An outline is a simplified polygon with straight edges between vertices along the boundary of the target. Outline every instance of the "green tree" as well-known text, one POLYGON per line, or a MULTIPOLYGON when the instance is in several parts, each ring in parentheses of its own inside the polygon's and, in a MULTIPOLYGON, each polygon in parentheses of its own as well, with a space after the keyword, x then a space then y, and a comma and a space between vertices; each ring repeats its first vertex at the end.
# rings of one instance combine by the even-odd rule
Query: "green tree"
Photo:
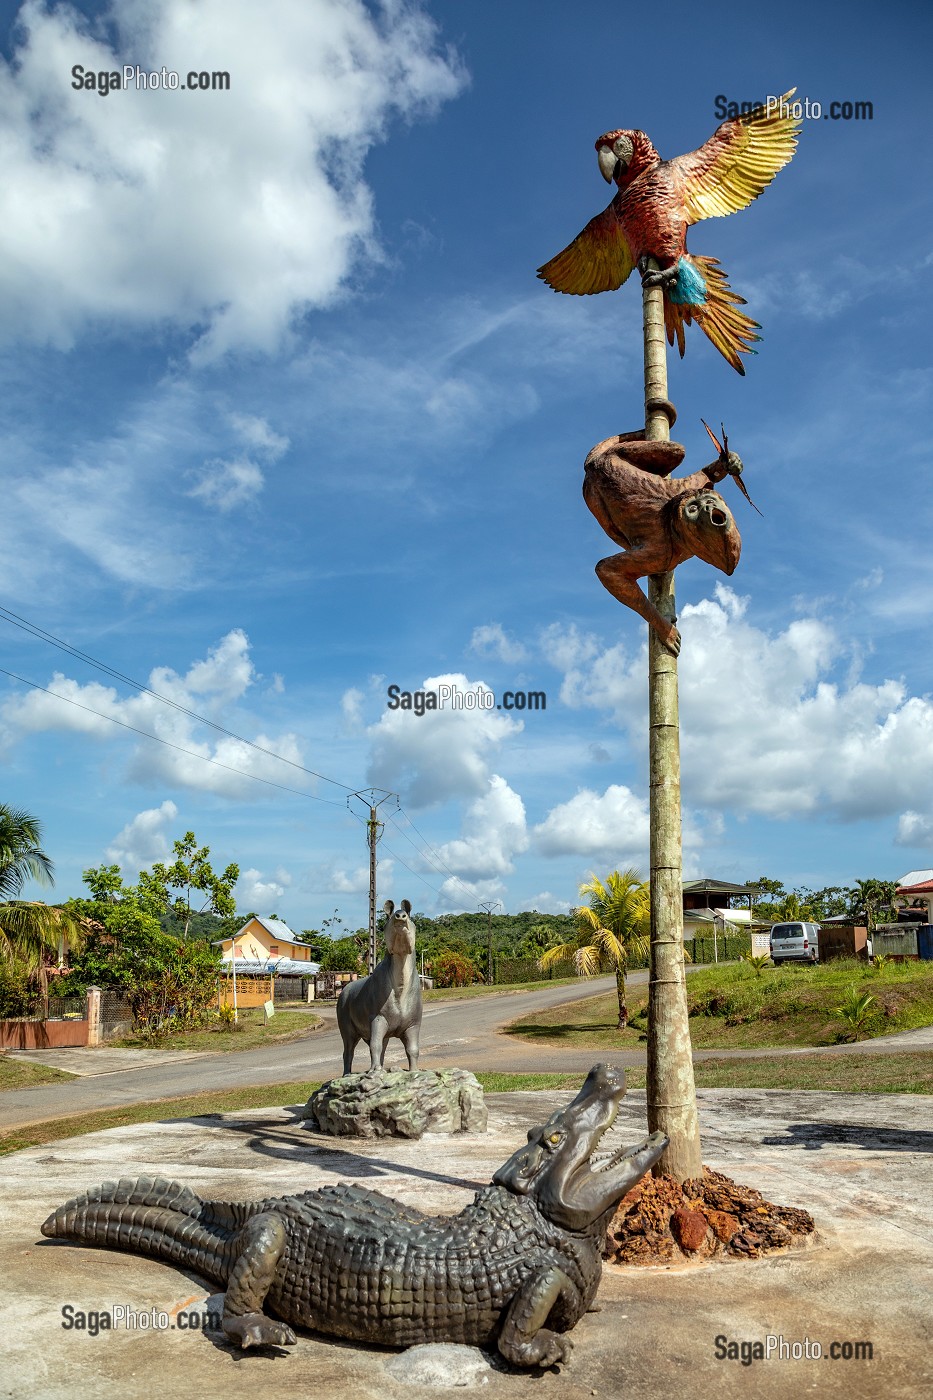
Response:
POLYGON ((92 867, 82 872, 83 883, 89 888, 93 900, 110 903, 117 902, 123 895, 125 889, 119 864, 107 866, 92 867))
POLYGON ((38 819, 23 810, 0 804, 0 901, 5 902, 17 898, 27 880, 32 879, 45 886, 53 885, 53 862, 41 848, 41 825, 38 819))
MULTIPOLYGON (((137 1029, 154 1036, 171 1026, 188 1026, 200 1023, 216 1000, 220 956, 204 942, 184 942, 162 931, 158 919, 141 905, 132 887, 123 887, 118 899, 105 890, 103 898, 69 900, 68 908, 89 930, 83 947, 73 960, 70 974, 61 981, 63 993, 81 993, 91 984, 119 988, 130 1003, 137 1029)), ((89 871, 88 887, 101 890, 100 882, 89 871)))
POLYGON ((363 969, 360 946, 357 938, 352 935, 343 938, 323 941, 321 950, 320 965, 323 971, 345 971, 361 973, 363 969))
POLYGON ((43 994, 47 987, 47 969, 50 963, 58 961, 66 950, 80 946, 84 934, 81 927, 67 911, 39 902, 18 900, 23 885, 30 879, 44 885, 53 885, 53 863, 41 847, 41 825, 37 818, 22 810, 0 804, 0 955, 9 975, 25 986, 32 986, 43 994))
POLYGON ((580 895, 589 898, 589 904, 577 908, 575 936, 572 942, 558 944, 547 951, 538 962, 542 969, 572 958, 578 973, 590 977, 607 966, 615 972, 618 1000, 618 1029, 624 1029, 628 1023, 625 984, 626 972, 631 959, 647 959, 650 949, 650 904, 649 887, 633 868, 621 873, 617 870, 610 873, 605 884, 594 875, 579 888, 580 895))
POLYGON ((239 866, 233 862, 218 876, 209 863, 210 847, 198 847, 194 832, 188 831, 183 838, 173 843, 175 859, 171 866, 157 861, 150 872, 140 872, 139 885, 140 903, 153 913, 171 910, 183 930, 182 937, 187 938, 192 915, 208 913, 223 917, 233 916, 237 910, 232 891, 239 877, 239 866), (198 894, 204 896, 203 902, 197 899, 198 894), (173 899, 171 891, 179 891, 173 899))
POLYGON ((870 934, 878 923, 896 919, 896 912, 894 901, 897 889, 897 882, 870 878, 856 881, 855 886, 849 891, 850 899, 850 916, 856 919, 864 917, 870 934))
POLYGON ((793 891, 774 904, 775 913, 771 916, 777 921, 785 922, 802 921, 811 921, 817 918, 816 910, 811 903, 803 902, 800 893, 793 891))

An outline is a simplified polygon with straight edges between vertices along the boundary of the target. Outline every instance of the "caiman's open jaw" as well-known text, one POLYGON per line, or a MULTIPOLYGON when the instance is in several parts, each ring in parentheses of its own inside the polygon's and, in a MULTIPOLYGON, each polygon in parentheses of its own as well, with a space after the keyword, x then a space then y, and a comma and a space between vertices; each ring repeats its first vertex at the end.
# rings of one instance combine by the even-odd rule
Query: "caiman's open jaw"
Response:
POLYGON ((594 1066, 573 1102, 552 1115, 545 1125, 529 1132, 527 1145, 519 1150, 495 1173, 494 1182, 521 1195, 531 1195, 544 1216, 566 1229, 580 1231, 595 1223, 623 1197, 656 1162, 669 1142, 663 1133, 654 1133, 639 1146, 592 1159, 598 1143, 615 1120, 625 1089, 624 1071, 604 1064, 594 1066))

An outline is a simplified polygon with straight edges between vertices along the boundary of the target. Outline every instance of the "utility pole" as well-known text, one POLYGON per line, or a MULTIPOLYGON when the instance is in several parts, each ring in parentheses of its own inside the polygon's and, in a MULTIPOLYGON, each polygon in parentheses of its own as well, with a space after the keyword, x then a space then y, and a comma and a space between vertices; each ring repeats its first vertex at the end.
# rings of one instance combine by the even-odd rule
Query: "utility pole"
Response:
POLYGON ((494 980, 493 954, 491 920, 494 909, 502 907, 499 900, 480 902, 478 907, 487 913, 487 985, 492 985, 494 980))
POLYGON ((367 972, 372 973, 376 964, 376 846, 385 824, 377 819, 378 808, 391 798, 395 799, 398 806, 398 794, 380 789, 371 788, 350 794, 347 800, 348 808, 352 811, 350 803, 355 800, 363 804, 367 811, 365 823, 367 830, 367 842, 369 850, 369 911, 367 972))
MULTIPOLYGON (((649 627, 649 781, 651 948, 649 985, 647 1068, 647 1111, 649 1131, 664 1131, 671 1141, 654 1169, 654 1175, 670 1174, 680 1181, 702 1177, 702 1159, 688 1014, 683 949, 682 848, 678 680, 678 659, 649 627)), ((668 397, 663 288, 643 288, 645 419, 647 440, 668 441, 676 413, 668 397)), ((673 622, 676 617, 674 575, 673 571, 648 577, 648 598, 664 618, 673 622)))

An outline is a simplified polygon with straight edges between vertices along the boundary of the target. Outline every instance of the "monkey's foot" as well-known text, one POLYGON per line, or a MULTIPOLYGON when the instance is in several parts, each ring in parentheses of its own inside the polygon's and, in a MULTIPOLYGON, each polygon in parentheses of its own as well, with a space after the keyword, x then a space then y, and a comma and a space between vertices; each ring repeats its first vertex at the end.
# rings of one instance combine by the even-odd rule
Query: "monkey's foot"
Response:
POLYGON ((256 1312, 237 1316, 225 1316, 222 1323, 223 1331, 227 1337, 242 1349, 265 1345, 288 1346, 296 1344, 297 1339, 294 1333, 288 1326, 267 1317, 261 1313, 256 1312))
POLYGON ((681 648, 681 635, 676 627, 671 624, 669 633, 661 638, 662 642, 666 647, 675 657, 679 656, 681 648))

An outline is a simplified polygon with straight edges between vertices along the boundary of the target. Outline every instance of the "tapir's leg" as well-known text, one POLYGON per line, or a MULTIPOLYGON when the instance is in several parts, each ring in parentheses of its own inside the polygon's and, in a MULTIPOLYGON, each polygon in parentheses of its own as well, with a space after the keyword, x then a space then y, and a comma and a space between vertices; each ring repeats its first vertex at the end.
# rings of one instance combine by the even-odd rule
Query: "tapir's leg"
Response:
POLYGON ((344 1050, 343 1054, 343 1076, 349 1075, 352 1071, 352 1064, 355 1050, 360 1038, 351 1028, 341 1029, 344 1050))
POLYGON ((385 1044, 388 1028, 388 1020, 383 1016, 375 1016, 370 1023, 370 1036, 369 1041, 371 1056, 370 1073, 377 1071, 384 1064, 385 1050, 385 1044))
POLYGON ((409 1070, 417 1069, 419 1057, 419 1026, 411 1025, 403 1032, 402 1039, 407 1054, 409 1070))
POLYGON ((228 1282, 225 1296, 222 1326, 225 1334, 241 1348, 263 1345, 289 1346, 295 1344, 296 1336, 288 1326, 267 1317, 261 1311, 262 1305, 275 1279, 276 1271, 286 1245, 286 1231, 283 1219, 272 1211, 252 1217, 243 1228, 237 1240, 239 1252, 228 1282))
POLYGON ((513 1299, 501 1329, 498 1347, 503 1356, 513 1364, 544 1367, 568 1360, 572 1345, 570 1338, 548 1330, 544 1326, 556 1304, 564 1302, 564 1312, 572 1311, 576 1290, 569 1277, 556 1266, 550 1266, 527 1279, 513 1299))

